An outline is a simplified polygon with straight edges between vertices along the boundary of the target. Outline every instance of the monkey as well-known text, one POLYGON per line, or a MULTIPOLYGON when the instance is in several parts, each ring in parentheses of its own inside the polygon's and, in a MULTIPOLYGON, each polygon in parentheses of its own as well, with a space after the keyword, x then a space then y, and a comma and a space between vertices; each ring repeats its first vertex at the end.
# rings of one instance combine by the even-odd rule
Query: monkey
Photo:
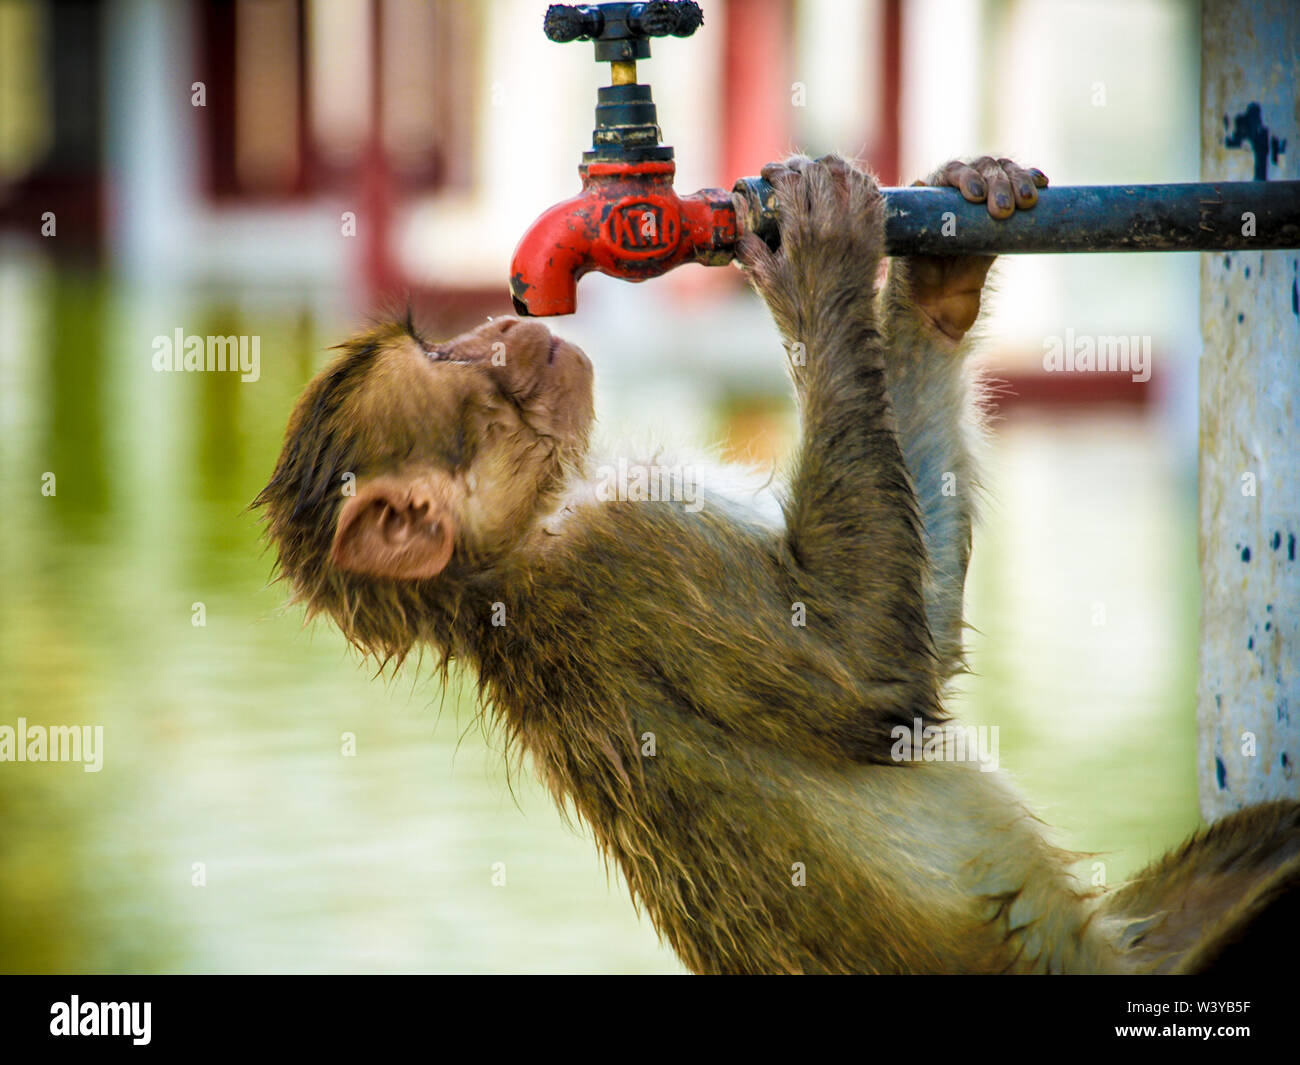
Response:
MULTIPOLYGON (((898 756, 899 731, 945 729, 948 683, 963 670, 963 593, 976 495, 974 445, 980 434, 980 385, 967 360, 991 257, 896 257, 877 281, 884 254, 882 193, 873 177, 840 157, 792 157, 762 170, 777 194, 782 230, 777 250, 745 233, 736 257, 781 330, 800 417, 800 440, 781 486, 763 491, 725 471, 702 469, 695 503, 619 496, 592 449, 592 362, 536 319, 494 318, 444 343, 428 342, 408 315, 357 335, 307 387, 290 417, 280 458, 258 499, 281 574, 310 617, 326 615, 363 654, 399 666, 414 648, 433 650, 445 681, 449 663, 466 663, 511 750, 525 753, 558 805, 586 824, 662 937, 693 973, 936 973, 1242 971, 1286 928, 1293 944, 1300 864, 1300 803, 1272 803, 1225 818, 1115 892, 1085 887, 1011 784, 971 760, 898 756)), ((1003 158, 945 165, 926 182, 952 186, 999 218, 1032 208, 1047 177, 1003 158)))

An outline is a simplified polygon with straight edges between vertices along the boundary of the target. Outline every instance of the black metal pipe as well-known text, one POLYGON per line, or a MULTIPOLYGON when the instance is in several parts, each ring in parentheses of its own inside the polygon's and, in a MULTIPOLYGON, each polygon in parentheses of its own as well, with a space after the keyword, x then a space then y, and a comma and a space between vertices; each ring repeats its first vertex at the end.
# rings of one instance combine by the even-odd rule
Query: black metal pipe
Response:
MULTIPOLYGON (((1037 206, 1005 220, 992 219, 984 205, 968 203, 956 189, 924 187, 884 188, 887 207, 885 226, 886 248, 889 255, 936 254, 1003 254, 1154 251, 1266 250, 1300 247, 1300 181, 1251 181, 1118 186, 1064 186, 1039 189, 1037 206)), ((774 247, 779 243, 779 221, 772 187, 760 178, 744 178, 735 185, 749 203, 748 225, 774 247)))

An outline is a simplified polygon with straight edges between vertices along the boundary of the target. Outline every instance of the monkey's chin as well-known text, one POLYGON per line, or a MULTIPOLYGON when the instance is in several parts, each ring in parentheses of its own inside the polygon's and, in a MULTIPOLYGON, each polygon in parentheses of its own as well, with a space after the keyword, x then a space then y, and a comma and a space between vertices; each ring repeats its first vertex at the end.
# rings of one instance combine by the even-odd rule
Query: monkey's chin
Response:
POLYGON ((576 368, 580 374, 590 380, 593 372, 593 368, 590 360, 583 350, 575 344, 557 336, 552 336, 548 358, 548 365, 553 366, 558 364, 562 366, 567 362, 576 368))

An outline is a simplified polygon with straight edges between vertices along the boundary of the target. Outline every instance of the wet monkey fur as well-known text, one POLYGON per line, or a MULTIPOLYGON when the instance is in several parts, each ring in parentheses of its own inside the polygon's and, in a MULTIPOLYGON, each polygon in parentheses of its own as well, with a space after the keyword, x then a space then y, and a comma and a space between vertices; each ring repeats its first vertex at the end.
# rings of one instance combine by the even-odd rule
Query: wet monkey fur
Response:
MULTIPOLYGON (((990 258, 894 258, 879 288, 884 203, 876 182, 843 159, 793 157, 762 172, 777 190, 783 227, 779 251, 747 235, 738 256, 785 338, 803 431, 786 482, 775 496, 723 475, 698 487, 702 503, 610 501, 590 451, 592 365, 535 319, 497 318, 445 343, 428 343, 409 322, 386 324, 355 338, 308 387, 293 413, 277 468, 259 498, 282 572, 311 614, 327 614, 354 645, 380 660, 400 660, 417 645, 471 666, 503 734, 529 757, 557 801, 581 815, 661 934, 691 970, 702 973, 1230 971, 1247 967, 1289 927, 1294 945, 1300 861, 1300 803, 1271 803, 1225 818, 1115 892, 1085 889, 1011 786, 971 761, 895 762, 891 729, 945 722, 944 687, 962 663, 962 598, 971 534, 976 387, 965 361, 990 258), (356 475, 356 494, 344 495, 345 473, 356 475)), ((1008 159, 949 164, 931 177, 1003 217, 1032 207, 1047 178, 1008 159)))

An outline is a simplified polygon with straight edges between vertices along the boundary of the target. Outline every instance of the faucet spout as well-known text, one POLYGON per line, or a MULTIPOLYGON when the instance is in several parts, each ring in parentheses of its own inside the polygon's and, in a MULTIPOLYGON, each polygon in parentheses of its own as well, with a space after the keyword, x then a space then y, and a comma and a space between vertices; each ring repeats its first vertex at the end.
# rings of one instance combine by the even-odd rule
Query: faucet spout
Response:
POLYGON ((576 286, 578 278, 591 269, 589 262, 591 236, 581 207, 585 198, 579 196, 555 205, 540 216, 522 237, 513 255, 509 285, 515 312, 523 316, 550 316, 572 314, 576 308, 576 286))

